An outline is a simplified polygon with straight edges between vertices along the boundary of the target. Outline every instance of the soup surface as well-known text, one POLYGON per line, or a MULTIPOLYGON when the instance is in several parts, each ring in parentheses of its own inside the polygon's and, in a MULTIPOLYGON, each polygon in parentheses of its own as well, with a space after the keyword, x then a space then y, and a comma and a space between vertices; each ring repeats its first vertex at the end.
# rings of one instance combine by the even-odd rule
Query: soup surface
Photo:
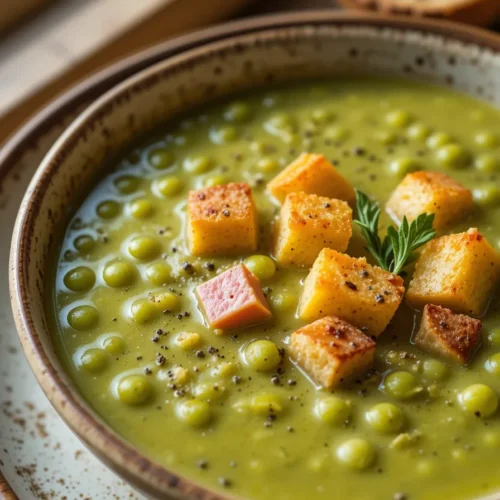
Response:
MULTIPOLYGON (((485 104, 445 89, 398 80, 349 79, 309 82, 257 91, 215 104, 185 116, 122 157, 75 211, 64 235, 49 288, 48 309, 61 359, 85 398, 115 430, 156 461, 203 484, 232 495, 259 500, 340 498, 357 499, 471 499, 500 488, 500 413, 487 418, 466 414, 458 403, 458 394, 471 384, 484 383, 500 395, 500 295, 494 296, 483 320, 482 343, 467 367, 454 365, 418 350, 411 340, 421 318, 403 302, 386 331, 377 338, 375 369, 368 377, 348 383, 330 393, 316 386, 289 358, 289 335, 304 324, 295 313, 307 270, 275 267, 268 260, 245 255, 227 258, 197 258, 190 255, 185 232, 188 191, 233 181, 251 184, 261 230, 257 255, 271 256, 272 223, 280 207, 266 192, 266 183, 304 151, 324 154, 352 184, 383 204, 407 172, 413 169, 443 171, 474 192, 475 212, 450 229, 457 233, 476 226, 496 250, 500 248, 500 112, 485 104), (194 287, 243 261, 259 276, 274 316, 265 323, 223 334, 208 327, 194 294, 194 287), (281 363, 272 363, 273 352, 249 355, 248 345, 257 339, 269 339, 280 349, 281 363), (376 404, 392 403, 402 410, 396 419, 368 414, 376 404), (384 378, 397 371, 403 393, 385 388, 384 378), (414 375, 407 389, 402 371, 414 375), (354 465, 367 462, 373 465, 358 471, 354 465), (150 299, 162 292, 160 304, 150 299), (343 464, 338 456, 350 457, 343 464)), ((368 257, 358 228, 354 227, 347 254, 368 257)), ((383 213, 380 227, 384 233, 390 219, 383 213)))

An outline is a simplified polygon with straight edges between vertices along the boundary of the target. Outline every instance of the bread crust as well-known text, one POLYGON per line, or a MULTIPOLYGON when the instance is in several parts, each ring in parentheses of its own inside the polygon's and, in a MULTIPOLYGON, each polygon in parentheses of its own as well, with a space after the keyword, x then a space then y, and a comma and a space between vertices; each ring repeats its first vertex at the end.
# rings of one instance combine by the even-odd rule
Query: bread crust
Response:
POLYGON ((496 0, 430 0, 422 2, 413 0, 339 0, 340 4, 348 8, 355 8, 375 11, 386 14, 396 14, 411 15, 421 17, 425 17, 444 18, 477 26, 491 26, 500 15, 500 3, 496 0))
POLYGON ((423 350, 457 362, 463 364, 467 364, 480 341, 480 333, 482 326, 481 321, 462 314, 457 314, 449 309, 435 305, 427 304, 424 309, 420 327, 415 337, 414 341, 417 346, 423 350))

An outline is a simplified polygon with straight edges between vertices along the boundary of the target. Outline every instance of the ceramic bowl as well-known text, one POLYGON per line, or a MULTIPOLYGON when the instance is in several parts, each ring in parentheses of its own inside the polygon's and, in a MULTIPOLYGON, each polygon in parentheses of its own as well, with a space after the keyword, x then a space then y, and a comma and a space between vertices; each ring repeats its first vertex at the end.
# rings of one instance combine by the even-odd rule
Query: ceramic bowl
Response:
POLYGON ((228 29, 212 30, 204 43, 203 36, 193 48, 159 62, 127 79, 102 96, 83 112, 66 130, 40 164, 22 203, 14 232, 11 253, 11 295, 16 324, 25 352, 39 382, 50 400, 65 421, 88 447, 107 465, 141 491, 153 498, 192 498, 213 499, 226 498, 153 462, 110 429, 81 396, 57 359, 44 310, 44 293, 51 256, 76 200, 88 191, 99 176, 104 159, 120 151, 131 141, 190 108, 233 92, 277 82, 329 75, 371 74, 418 79, 455 88, 500 106, 500 38, 482 31, 457 25, 324 12, 287 15, 241 22, 228 29))

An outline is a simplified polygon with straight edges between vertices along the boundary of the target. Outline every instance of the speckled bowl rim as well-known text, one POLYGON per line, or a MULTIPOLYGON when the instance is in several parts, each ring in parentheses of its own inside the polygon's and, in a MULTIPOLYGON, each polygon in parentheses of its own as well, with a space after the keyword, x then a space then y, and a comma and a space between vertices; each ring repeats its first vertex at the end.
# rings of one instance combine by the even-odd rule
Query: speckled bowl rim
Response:
MULTIPOLYGON (((81 114, 61 136, 45 158, 33 177, 20 208, 13 234, 10 261, 10 277, 9 282, 14 319, 25 354, 41 387, 61 417, 85 444, 115 471, 147 494, 157 497, 197 498, 207 500, 235 498, 218 493, 176 474, 151 460, 119 436, 108 426, 99 421, 73 388, 68 386, 60 377, 44 350, 29 307, 30 300, 26 279, 31 224, 37 205, 37 198, 58 167, 57 154, 65 145, 75 130, 98 113, 100 108, 128 85, 128 79, 109 90, 81 114)), ((441 21, 427 21, 357 13, 347 13, 331 11, 312 11, 268 16, 229 23, 190 35, 171 42, 172 52, 160 49, 156 55, 150 51, 129 60, 128 64, 141 69, 141 58, 150 58, 152 64, 174 54, 196 49, 210 42, 228 40, 233 36, 254 33, 275 28, 296 27, 310 25, 359 26, 408 30, 439 35, 447 39, 469 43, 500 52, 500 36, 478 28, 441 21)), ((5 172, 2 166, 9 165, 9 156, 19 154, 22 135, 13 139, 0 154, 0 181, 5 172)), ((28 135, 33 128, 40 129, 44 126, 44 113, 24 133, 28 135)), ((145 68, 141 72, 141 78, 146 78, 156 67, 145 68)), ((68 98, 66 106, 71 105, 72 99, 68 98)))

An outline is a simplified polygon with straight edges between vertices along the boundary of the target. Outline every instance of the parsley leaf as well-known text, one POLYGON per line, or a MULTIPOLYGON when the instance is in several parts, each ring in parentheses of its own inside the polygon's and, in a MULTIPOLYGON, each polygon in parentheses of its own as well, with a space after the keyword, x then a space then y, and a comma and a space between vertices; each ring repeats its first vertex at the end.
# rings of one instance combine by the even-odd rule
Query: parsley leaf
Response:
POLYGON ((433 227, 434 214, 421 214, 410 224, 405 216, 398 230, 391 225, 387 230, 387 234, 382 241, 378 233, 379 220, 381 211, 379 205, 362 192, 356 189, 356 216, 355 221, 359 226, 366 243, 366 248, 376 260, 379 266, 398 275, 402 270, 412 259, 414 251, 436 236, 436 232, 433 227))

